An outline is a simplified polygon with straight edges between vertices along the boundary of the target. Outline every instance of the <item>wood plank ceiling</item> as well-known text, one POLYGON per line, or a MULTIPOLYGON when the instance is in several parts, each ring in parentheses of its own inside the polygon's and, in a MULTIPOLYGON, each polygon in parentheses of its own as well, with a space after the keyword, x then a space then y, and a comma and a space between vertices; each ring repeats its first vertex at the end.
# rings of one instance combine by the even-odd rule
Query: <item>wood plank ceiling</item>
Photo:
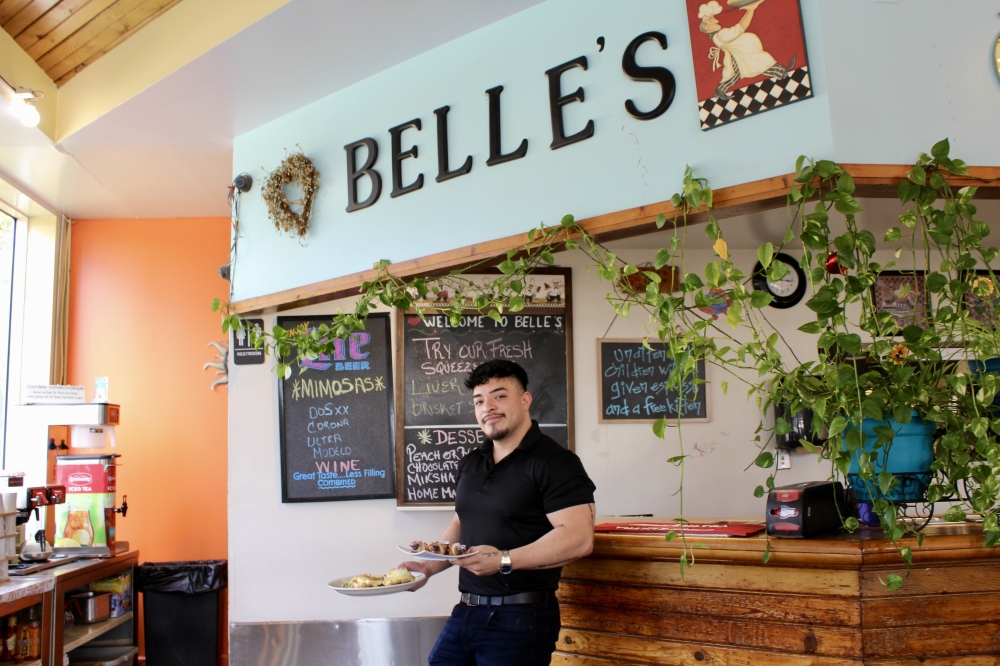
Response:
POLYGON ((86 67, 111 50, 145 25, 166 11, 181 0, 0 0, 0 26, 26 51, 57 85, 61 86, 86 67))

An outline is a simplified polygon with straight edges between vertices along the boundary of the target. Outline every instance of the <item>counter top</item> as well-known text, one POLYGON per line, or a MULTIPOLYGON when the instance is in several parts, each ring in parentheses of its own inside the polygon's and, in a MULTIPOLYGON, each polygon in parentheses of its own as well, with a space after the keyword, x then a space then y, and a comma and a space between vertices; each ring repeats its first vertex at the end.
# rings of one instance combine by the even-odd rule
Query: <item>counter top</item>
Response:
POLYGON ((25 576, 12 578, 11 580, 0 583, 0 604, 7 604, 27 597, 41 594, 52 591, 55 585, 53 577, 45 577, 25 576))
MULTIPOLYGON (((770 564, 854 569, 866 565, 894 565, 900 563, 900 556, 891 542, 884 537, 881 528, 856 530, 853 534, 844 532, 806 539, 759 536, 749 537, 687 537, 687 545, 700 544, 695 551, 695 557, 702 562, 762 564, 762 554, 769 548, 771 552, 770 564)), ((1000 548, 984 548, 981 523, 932 523, 923 530, 923 546, 918 546, 916 537, 908 536, 899 542, 899 546, 909 546, 912 550, 914 564, 942 561, 1000 559, 1000 548)), ((600 533, 595 535, 593 558, 660 560, 678 560, 684 546, 681 540, 666 541, 663 535, 600 533)), ((597 524, 612 522, 673 522, 665 518, 612 518, 597 518, 597 524)), ((723 522, 720 518, 689 518, 692 523, 723 522)), ((755 522, 730 518, 728 522, 755 522)))

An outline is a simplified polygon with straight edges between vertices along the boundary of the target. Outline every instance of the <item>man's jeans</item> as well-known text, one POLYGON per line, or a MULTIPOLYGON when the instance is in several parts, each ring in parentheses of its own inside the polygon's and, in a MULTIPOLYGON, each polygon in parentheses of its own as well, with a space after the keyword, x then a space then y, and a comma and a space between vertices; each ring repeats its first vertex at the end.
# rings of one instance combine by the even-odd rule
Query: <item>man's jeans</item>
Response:
POLYGON ((544 604, 517 604, 497 606, 469 606, 461 603, 455 606, 429 657, 429 666, 548 666, 555 648, 560 628, 559 603, 554 598, 544 604))

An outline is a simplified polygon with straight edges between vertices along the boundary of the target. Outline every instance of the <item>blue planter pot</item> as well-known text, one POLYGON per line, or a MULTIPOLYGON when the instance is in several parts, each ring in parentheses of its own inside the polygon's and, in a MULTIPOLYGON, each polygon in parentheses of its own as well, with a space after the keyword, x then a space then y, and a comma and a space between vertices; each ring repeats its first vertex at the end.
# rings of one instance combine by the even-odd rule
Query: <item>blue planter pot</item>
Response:
MULTIPOLYGON (((983 360, 969 360, 968 363, 973 382, 977 380, 980 374, 987 372, 987 373, 1000 374, 1000 358, 992 358, 983 360)), ((1000 408, 1000 392, 995 397, 992 404, 1000 408)))
MULTIPOLYGON (((915 410, 911 410, 912 417, 909 423, 901 424, 891 418, 883 421, 864 418, 861 430, 865 437, 864 450, 871 454, 878 437, 873 430, 877 427, 888 425, 897 433, 889 449, 887 464, 884 449, 879 449, 877 459, 872 462, 876 474, 886 471, 894 475, 906 475, 899 478, 899 485, 884 497, 895 502, 909 502, 921 500, 924 496, 932 476, 930 467, 934 460, 934 434, 937 426, 932 422, 925 422, 915 410)), ((876 484, 871 490, 858 477, 859 464, 856 451, 852 456, 852 462, 848 478, 856 498, 861 501, 869 502, 882 498, 876 484)), ((849 426, 848 431, 855 428, 849 426)))

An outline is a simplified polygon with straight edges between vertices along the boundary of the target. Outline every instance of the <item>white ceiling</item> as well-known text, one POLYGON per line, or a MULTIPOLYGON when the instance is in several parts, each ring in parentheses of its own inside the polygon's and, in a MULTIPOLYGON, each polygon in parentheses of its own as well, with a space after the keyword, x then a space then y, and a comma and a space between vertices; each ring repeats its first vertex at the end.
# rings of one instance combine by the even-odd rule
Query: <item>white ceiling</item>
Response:
POLYGON ((0 175, 48 208, 77 219, 227 216, 226 189, 232 178, 232 144, 233 138, 392 66, 529 7, 542 0, 378 0, 293 0, 64 140, 58 147, 39 131, 22 128, 5 107, 0 115, 0 175))

